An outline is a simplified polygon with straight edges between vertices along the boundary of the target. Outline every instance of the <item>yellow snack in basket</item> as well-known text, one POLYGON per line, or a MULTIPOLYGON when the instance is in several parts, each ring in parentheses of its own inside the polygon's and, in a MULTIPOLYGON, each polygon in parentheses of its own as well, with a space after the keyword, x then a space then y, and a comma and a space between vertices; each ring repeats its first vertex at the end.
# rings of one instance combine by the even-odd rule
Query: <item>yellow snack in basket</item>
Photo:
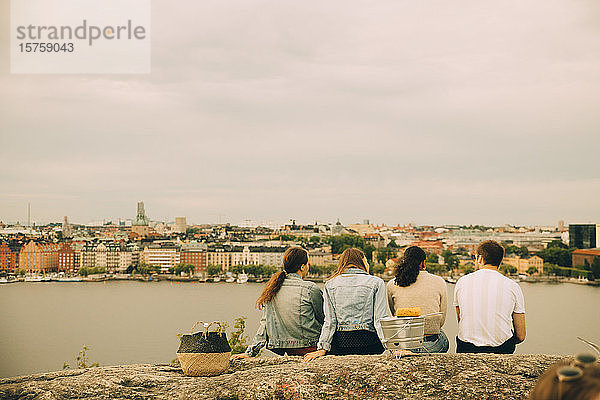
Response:
POLYGON ((401 308, 397 309, 396 314, 397 317, 417 317, 421 315, 421 311, 420 307, 407 307, 405 308, 401 308))

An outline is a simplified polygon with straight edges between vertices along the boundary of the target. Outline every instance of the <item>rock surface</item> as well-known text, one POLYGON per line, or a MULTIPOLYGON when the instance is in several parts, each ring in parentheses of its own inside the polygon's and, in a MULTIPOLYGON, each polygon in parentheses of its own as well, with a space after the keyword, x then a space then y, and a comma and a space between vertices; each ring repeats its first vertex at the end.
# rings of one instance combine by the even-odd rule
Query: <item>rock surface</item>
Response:
POLYGON ((327 356, 306 364, 298 357, 259 358, 232 362, 225 374, 214 377, 185 377, 180 369, 165 365, 130 365, 62 371, 21 377, 0 379, 0 399, 38 399, 42 400, 77 399, 219 399, 224 400, 247 399, 426 399, 523 399, 542 372, 550 365, 564 357, 551 355, 479 355, 447 354, 404 357, 399 360, 387 355, 375 356, 327 356))

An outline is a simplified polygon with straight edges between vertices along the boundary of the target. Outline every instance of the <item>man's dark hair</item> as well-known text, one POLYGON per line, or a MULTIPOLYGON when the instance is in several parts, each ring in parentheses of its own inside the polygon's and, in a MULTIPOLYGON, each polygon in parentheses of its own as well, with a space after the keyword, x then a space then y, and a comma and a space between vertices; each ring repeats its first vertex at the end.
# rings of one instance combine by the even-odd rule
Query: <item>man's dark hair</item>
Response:
POLYGON ((491 240, 480 243, 476 250, 476 254, 482 256, 484 264, 487 264, 495 266, 500 266, 501 263, 504 256, 504 249, 498 242, 491 240))

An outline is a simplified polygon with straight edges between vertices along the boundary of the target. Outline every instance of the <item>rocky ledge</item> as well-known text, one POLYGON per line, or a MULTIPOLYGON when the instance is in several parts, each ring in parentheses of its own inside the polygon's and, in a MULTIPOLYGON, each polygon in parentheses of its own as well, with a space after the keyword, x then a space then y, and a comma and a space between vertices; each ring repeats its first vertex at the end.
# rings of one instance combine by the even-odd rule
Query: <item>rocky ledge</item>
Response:
POLYGON ((224 374, 214 377, 185 377, 180 369, 165 365, 130 365, 62 371, 28 376, 0 379, 0 398, 5 399, 131 399, 294 399, 515 399, 524 398, 537 379, 547 367, 564 357, 552 355, 481 355, 448 354, 403 357, 399 360, 387 355, 375 356, 327 356, 307 364, 297 357, 258 358, 233 362, 224 374))

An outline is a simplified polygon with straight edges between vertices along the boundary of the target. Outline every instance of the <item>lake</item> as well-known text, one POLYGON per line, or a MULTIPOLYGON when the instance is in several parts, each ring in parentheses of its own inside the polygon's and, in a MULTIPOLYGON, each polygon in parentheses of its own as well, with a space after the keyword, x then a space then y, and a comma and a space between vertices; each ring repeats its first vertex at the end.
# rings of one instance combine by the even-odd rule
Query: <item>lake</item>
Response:
MULTIPOLYGON (((251 340, 257 328, 260 315, 253 305, 264 284, 198 283, 111 281, 98 283, 84 282, 15 283, 0 285, 0 376, 7 377, 62 369, 64 361, 75 366, 75 357, 83 345, 88 345, 89 361, 107 365, 138 363, 168 363, 175 358, 179 342, 176 334, 188 332, 195 321, 227 321, 232 327, 235 317, 247 316, 247 332, 251 340)), ((518 353, 571 354, 590 349, 578 341, 576 335, 600 344, 600 288, 574 284, 521 283, 526 303, 527 340, 516 348, 518 353)), ((455 352, 456 318, 451 304, 454 285, 448 284, 449 311, 444 329, 450 339, 450 352, 455 352)))

